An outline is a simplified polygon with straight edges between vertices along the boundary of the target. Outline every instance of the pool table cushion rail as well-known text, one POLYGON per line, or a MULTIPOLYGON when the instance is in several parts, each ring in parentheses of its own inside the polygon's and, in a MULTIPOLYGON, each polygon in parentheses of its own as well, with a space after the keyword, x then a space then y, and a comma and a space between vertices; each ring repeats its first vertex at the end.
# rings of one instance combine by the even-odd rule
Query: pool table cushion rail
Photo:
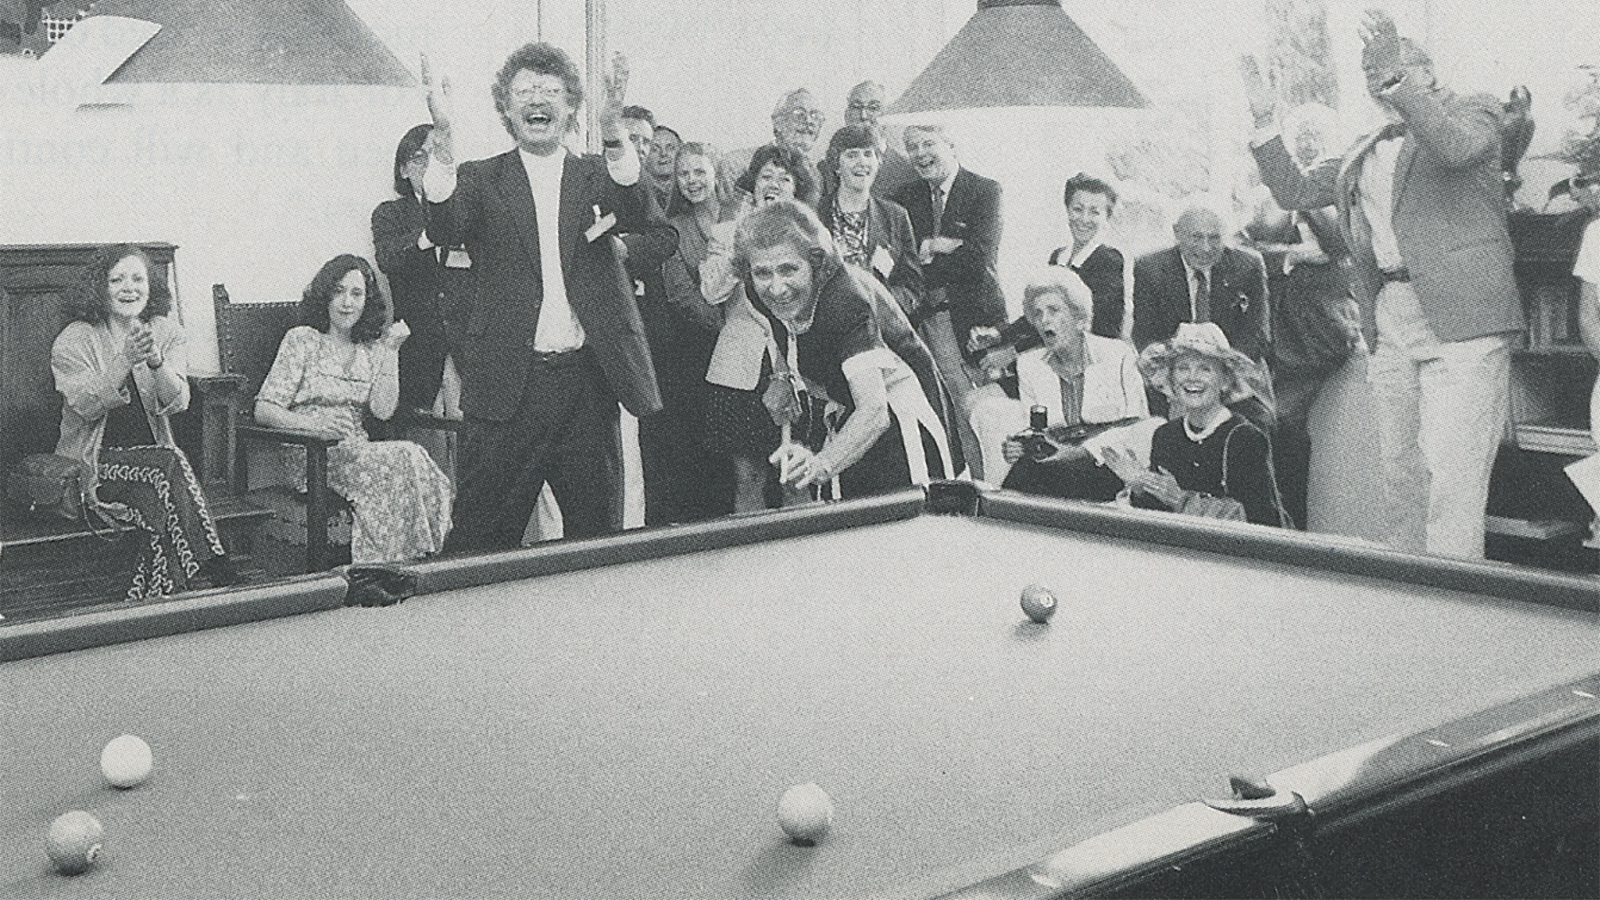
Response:
POLYGON ((1138 892, 1138 885, 1219 855, 1282 852, 1275 844, 1284 829, 1301 828, 1314 840, 1360 825, 1373 818, 1409 808, 1472 781, 1600 739, 1600 672, 1415 733, 1388 737, 1329 754, 1267 776, 1265 783, 1276 789, 1276 797, 1247 800, 1212 799, 1183 804, 1071 845, 1038 861, 945 895, 946 900, 1039 900, 1138 892))
POLYGON ((213 589, 157 601, 110 604, 52 619, 27 621, 0 626, 0 662, 41 656, 305 613, 339 608, 344 603, 348 581, 336 574, 301 576, 267 585, 213 589))

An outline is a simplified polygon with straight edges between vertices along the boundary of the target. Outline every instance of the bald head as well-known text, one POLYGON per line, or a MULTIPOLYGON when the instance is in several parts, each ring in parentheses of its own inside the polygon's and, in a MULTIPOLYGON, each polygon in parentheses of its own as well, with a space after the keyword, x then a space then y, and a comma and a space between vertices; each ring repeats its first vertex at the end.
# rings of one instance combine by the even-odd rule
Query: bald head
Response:
POLYGON ((1189 266, 1207 270, 1219 261, 1225 248, 1222 216, 1214 209, 1204 205, 1191 205, 1180 213, 1173 226, 1174 236, 1182 257, 1189 266))
POLYGON ((886 103, 886 93, 883 86, 873 81, 864 81, 851 89, 847 98, 847 106, 844 118, 846 125, 861 124, 876 125, 886 103))

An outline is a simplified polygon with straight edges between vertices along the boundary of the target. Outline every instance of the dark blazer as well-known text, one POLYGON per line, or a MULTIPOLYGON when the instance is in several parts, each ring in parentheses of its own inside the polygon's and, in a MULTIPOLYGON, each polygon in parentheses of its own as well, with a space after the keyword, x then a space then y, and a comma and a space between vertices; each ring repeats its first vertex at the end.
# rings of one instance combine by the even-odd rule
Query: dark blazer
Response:
MULTIPOLYGON (((908 317, 913 316, 924 300, 924 277, 917 250, 917 242, 908 212, 896 202, 872 196, 867 206, 869 245, 867 249, 868 266, 879 281, 888 288, 908 317), (871 261, 880 247, 892 262, 887 274, 872 266, 871 261)), ((819 214, 825 226, 832 230, 834 198, 830 196, 823 201, 819 214)))
MULTIPOLYGON (((963 169, 958 170, 945 203, 939 235, 960 239, 964 244, 952 254, 938 254, 922 269, 930 300, 937 290, 943 289, 957 339, 964 349, 973 326, 1001 327, 1005 322, 1006 308, 997 273, 997 254, 1002 232, 1000 183, 963 169)), ((931 191, 926 181, 906 185, 893 199, 908 211, 917 243, 934 235, 931 191)))
MULTIPOLYGON (((459 165, 456 190, 446 202, 430 204, 429 239, 444 246, 464 243, 472 259, 472 287, 452 328, 458 331, 457 362, 463 384, 462 407, 466 415, 500 421, 508 420, 518 407, 529 367, 543 288, 535 206, 525 169, 517 150, 459 165)), ((623 240, 675 243, 677 237, 648 200, 642 183, 622 188, 613 181, 601 156, 568 154, 564 165, 558 221, 558 239, 569 301, 612 391, 630 412, 641 418, 661 409, 661 400, 642 321, 623 259, 633 250, 623 240), (617 225, 593 242, 584 233, 596 219, 594 208, 616 217, 617 225)))
MULTIPOLYGON (((1265 270, 1261 257, 1252 251, 1228 247, 1210 273, 1210 317, 1224 332, 1233 348, 1258 361, 1264 359, 1270 342, 1265 270)), ((1134 264, 1132 341, 1141 350, 1152 342, 1168 340, 1175 334, 1179 323, 1190 320, 1190 297, 1187 274, 1177 247, 1141 256, 1134 264)))
POLYGON ((417 245, 427 223, 422 204, 413 196, 384 201, 373 210, 371 223, 377 266, 387 276, 394 320, 405 320, 412 333, 400 351, 400 401, 402 406, 430 408, 439 389, 445 360, 448 352, 445 321, 450 301, 448 274, 440 258, 438 248, 419 249, 417 245))
MULTIPOLYGON (((1524 329, 1523 311, 1513 269, 1501 165, 1500 102, 1488 96, 1458 97, 1442 89, 1410 83, 1409 79, 1392 92, 1391 99, 1409 126, 1397 159, 1394 187, 1393 224, 1399 248, 1427 322, 1441 341, 1457 341, 1524 329)), ((1302 174, 1278 137, 1254 149, 1261 177, 1281 207, 1296 211, 1336 205, 1341 233, 1353 256, 1352 288, 1360 305, 1368 346, 1376 349, 1376 296, 1384 281, 1372 250, 1369 225, 1357 199, 1361 169, 1382 132, 1362 136, 1343 156, 1302 174)))
POLYGON ((1072 247, 1058 248, 1049 259, 1050 264, 1071 267, 1091 290, 1094 299, 1091 332, 1102 337, 1120 338, 1125 312, 1124 258, 1121 252, 1102 243, 1094 249, 1080 266, 1071 266, 1072 247))

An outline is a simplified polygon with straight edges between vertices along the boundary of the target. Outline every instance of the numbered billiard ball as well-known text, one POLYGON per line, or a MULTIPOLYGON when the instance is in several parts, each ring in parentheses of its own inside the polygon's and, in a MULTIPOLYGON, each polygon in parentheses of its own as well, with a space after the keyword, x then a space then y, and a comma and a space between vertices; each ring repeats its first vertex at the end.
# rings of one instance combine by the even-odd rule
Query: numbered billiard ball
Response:
POLYGON ((47 836, 46 851, 55 867, 63 874, 74 875, 84 872, 94 864, 101 850, 104 830, 99 821, 87 812, 75 810, 62 814, 51 825, 47 836))
POLYGON ((1056 611, 1058 604, 1056 597, 1048 588, 1038 584, 1031 584, 1022 591, 1021 598, 1021 607, 1026 616, 1034 622, 1043 624, 1047 622, 1056 611))
POLYGON ((788 788, 780 799, 778 807, 778 823, 794 843, 804 846, 811 846, 831 829, 833 813, 833 804, 827 793, 813 782, 788 788))

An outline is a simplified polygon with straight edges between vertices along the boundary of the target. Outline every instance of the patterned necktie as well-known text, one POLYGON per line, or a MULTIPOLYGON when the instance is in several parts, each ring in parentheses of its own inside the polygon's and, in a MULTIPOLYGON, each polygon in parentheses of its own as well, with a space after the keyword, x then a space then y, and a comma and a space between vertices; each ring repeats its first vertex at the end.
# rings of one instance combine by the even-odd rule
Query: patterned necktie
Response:
POLYGON ((943 212, 945 207, 945 196, 942 185, 934 185, 932 188, 933 234, 941 234, 943 212))
POLYGON ((1209 286, 1206 272, 1201 269, 1194 269, 1195 285, 1192 303, 1192 322, 1204 322, 1209 321, 1209 286))

